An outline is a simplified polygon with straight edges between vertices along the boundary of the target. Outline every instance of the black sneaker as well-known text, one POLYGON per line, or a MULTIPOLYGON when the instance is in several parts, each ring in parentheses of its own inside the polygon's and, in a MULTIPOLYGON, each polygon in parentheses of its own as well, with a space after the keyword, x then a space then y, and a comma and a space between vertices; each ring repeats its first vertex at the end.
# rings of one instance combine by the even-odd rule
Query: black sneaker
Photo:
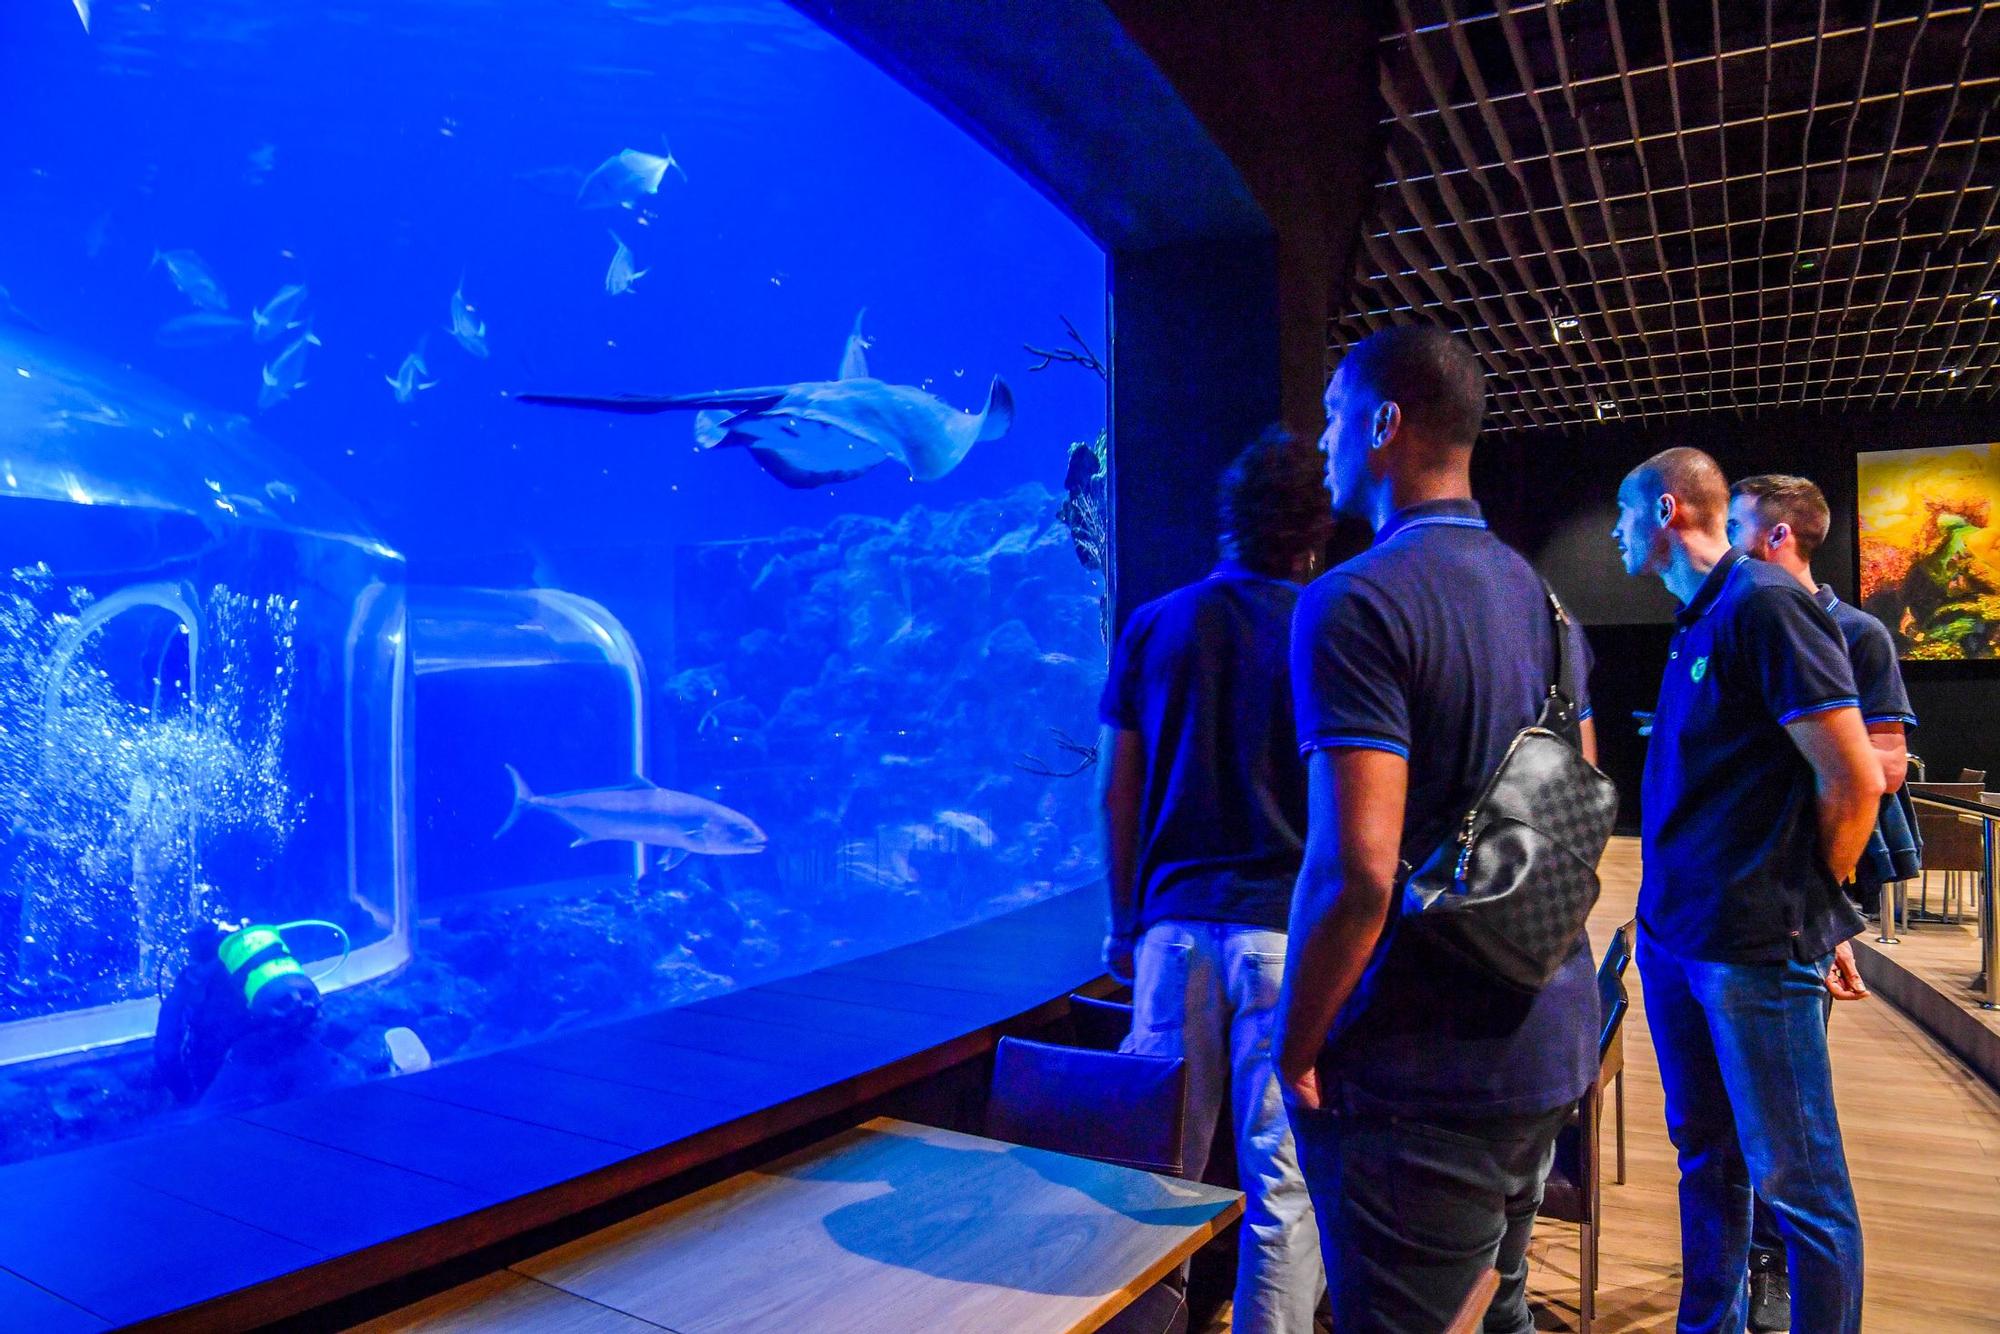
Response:
POLYGON ((1748 1329, 1754 1334, 1781 1334, 1791 1327, 1791 1306, 1787 1273, 1783 1269, 1772 1267, 1754 1267, 1749 1275, 1749 1296, 1748 1329))

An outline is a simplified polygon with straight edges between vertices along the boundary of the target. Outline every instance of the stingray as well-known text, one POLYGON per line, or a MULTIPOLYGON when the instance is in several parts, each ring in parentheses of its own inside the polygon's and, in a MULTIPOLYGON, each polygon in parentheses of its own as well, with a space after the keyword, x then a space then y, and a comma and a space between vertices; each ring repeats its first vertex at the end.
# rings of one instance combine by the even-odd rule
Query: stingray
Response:
POLYGON ((920 388, 886 383, 870 376, 858 314, 835 379, 697 394, 592 396, 521 394, 520 402, 634 414, 695 411, 695 440, 701 450, 742 447, 769 473, 789 488, 804 489, 851 480, 887 462, 899 463, 915 481, 936 481, 953 471, 975 445, 1003 438, 1011 426, 1014 408, 1010 390, 999 376, 993 377, 983 409, 976 414, 960 411, 920 388))
POLYGON ((585 208, 616 207, 633 208, 642 196, 657 194, 668 170, 678 173, 685 183, 686 173, 667 146, 665 157, 627 148, 607 159, 587 176, 577 194, 577 202, 585 208))

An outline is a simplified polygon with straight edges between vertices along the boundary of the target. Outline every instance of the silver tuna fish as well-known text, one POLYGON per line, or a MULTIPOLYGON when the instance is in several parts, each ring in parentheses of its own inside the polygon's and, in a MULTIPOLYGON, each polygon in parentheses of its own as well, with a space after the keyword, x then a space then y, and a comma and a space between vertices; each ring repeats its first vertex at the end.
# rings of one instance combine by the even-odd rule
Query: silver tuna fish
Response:
POLYGON ((536 795, 511 764, 505 768, 514 786, 514 805, 495 834, 496 839, 508 832, 525 810, 543 810, 569 826, 577 834, 573 848, 601 841, 637 843, 666 849, 661 865, 669 870, 691 853, 709 856, 750 855, 766 850, 766 833, 744 814, 704 798, 659 787, 642 778, 626 786, 536 795))

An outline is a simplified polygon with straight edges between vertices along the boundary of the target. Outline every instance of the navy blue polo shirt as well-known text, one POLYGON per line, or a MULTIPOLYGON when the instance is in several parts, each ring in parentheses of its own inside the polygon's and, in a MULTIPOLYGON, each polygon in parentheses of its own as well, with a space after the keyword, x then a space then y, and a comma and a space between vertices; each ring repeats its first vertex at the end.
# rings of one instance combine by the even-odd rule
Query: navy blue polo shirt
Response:
POLYGON ((1304 768, 1297 752, 1288 665, 1291 619, 1301 588, 1290 581, 1264 577, 1226 560, 1207 578, 1137 609, 1117 642, 1099 712, 1106 726, 1140 733, 1147 759, 1138 862, 1138 931, 1166 919, 1245 924, 1284 932, 1302 852, 1306 809, 1304 768))
POLYGON ((1648 750, 1642 793, 1644 863, 1638 918, 1649 936, 1681 957, 1716 962, 1756 963, 1817 959, 1862 928, 1819 856, 1814 774, 1783 727, 1812 714, 1859 704, 1847 649, 1831 616, 1788 572, 1731 548, 1678 615, 1648 750))
MULTIPOLYGON (((1542 581, 1527 561, 1488 532, 1476 503, 1434 501, 1398 512, 1380 532, 1371 549, 1338 567, 1305 590, 1293 627, 1293 673, 1302 751, 1374 748, 1407 758, 1410 778, 1400 847, 1404 864, 1418 866, 1464 815, 1518 732, 1537 721, 1556 670, 1555 630, 1542 581)), ((1359 1105, 1414 1116, 1510 1115, 1543 1111, 1578 1099, 1596 1074, 1599 1010, 1588 941, 1583 938, 1541 993, 1528 998, 1490 983, 1406 932, 1393 912, 1362 981, 1336 1018, 1318 1063, 1322 1074, 1359 1105)), ((1587 678, 1588 650, 1580 630, 1572 629, 1580 679, 1587 678)))
POLYGON ((1830 586, 1820 584, 1814 600, 1829 613, 1845 645, 1856 686, 1859 705, 1866 723, 1896 722, 1912 728, 1917 722, 1898 667, 1894 642, 1886 626, 1876 617, 1839 599, 1830 586))

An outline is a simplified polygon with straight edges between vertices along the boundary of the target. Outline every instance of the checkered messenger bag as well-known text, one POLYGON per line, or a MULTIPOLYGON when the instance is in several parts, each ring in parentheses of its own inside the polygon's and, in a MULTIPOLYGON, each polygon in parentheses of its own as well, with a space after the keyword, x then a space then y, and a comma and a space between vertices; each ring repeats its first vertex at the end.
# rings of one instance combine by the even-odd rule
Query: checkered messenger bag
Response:
POLYGON ((1616 786, 1581 753, 1575 657, 1569 641, 1569 616, 1552 590, 1545 587, 1558 645, 1556 675, 1537 723, 1520 731, 1458 827, 1404 883, 1401 929, 1421 936, 1504 987, 1529 994, 1538 993, 1568 957, 1601 890, 1596 868, 1613 829, 1617 808, 1616 786))

